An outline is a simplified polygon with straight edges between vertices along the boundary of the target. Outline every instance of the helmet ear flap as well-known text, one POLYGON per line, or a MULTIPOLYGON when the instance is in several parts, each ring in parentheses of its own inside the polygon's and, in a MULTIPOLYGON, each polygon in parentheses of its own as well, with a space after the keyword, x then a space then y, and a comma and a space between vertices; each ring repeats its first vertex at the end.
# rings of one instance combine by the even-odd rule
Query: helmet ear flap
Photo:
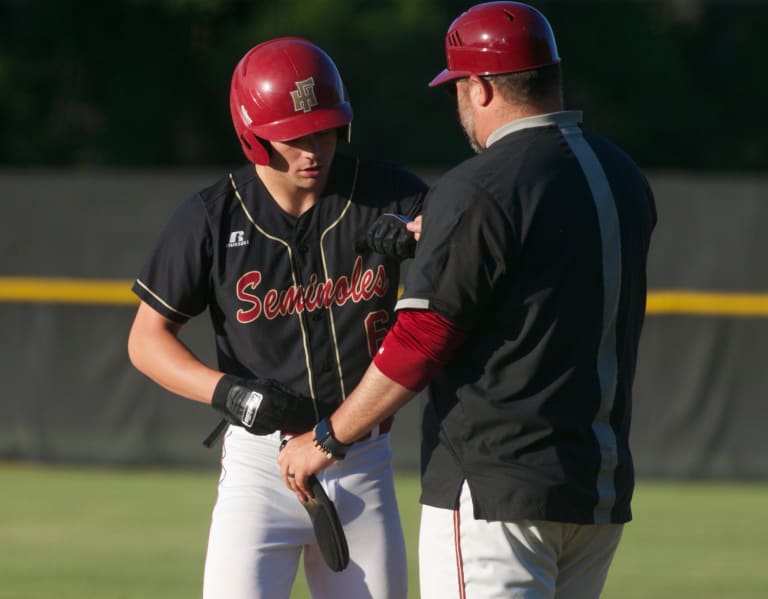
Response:
POLYGON ((250 162, 261 165, 267 165, 270 161, 270 149, 268 142, 249 132, 248 136, 244 133, 239 136, 240 141, 245 155, 250 162), (252 135, 252 139, 250 142, 247 138, 252 135))

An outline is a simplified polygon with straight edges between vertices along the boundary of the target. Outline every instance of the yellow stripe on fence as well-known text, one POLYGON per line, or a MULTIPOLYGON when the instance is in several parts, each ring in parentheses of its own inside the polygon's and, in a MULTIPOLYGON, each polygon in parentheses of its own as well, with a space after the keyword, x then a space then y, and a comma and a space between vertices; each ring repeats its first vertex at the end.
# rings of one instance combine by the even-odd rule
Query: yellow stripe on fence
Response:
POLYGON ((134 305, 138 303, 138 298, 131 292, 132 280, 79 279, 67 278, 0 277, 0 301, 4 302, 27 303, 54 303, 112 305, 134 305))
POLYGON ((696 291, 692 290, 686 291, 677 290, 673 291, 656 290, 648 293, 647 300, 646 313, 650 315, 682 314, 687 315, 733 316, 740 317, 768 317, 768 294, 754 293, 727 293, 696 291))
MULTIPOLYGON (((132 280, 119 280, 60 278, 14 277, 0 277, 0 302, 25 303, 61 303, 91 305, 136 305, 139 299, 131 292, 132 280)), ((752 317, 768 317, 768 293, 732 293, 686 290, 653 290, 648 293, 646 314, 651 315, 669 315, 674 314, 689 315, 752 317)))

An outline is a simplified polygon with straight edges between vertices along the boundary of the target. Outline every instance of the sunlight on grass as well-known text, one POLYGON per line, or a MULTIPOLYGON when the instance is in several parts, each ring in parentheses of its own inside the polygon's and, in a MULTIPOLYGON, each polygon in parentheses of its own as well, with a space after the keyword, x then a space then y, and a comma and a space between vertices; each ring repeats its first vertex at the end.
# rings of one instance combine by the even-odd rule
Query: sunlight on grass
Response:
MULTIPOLYGON (((0 539, 0 597, 12 599, 146 598, 181 599, 199 597, 210 510, 215 497, 218 472, 210 471, 92 469, 4 464, 0 466, 0 539)), ((603 595, 604 599, 678 599, 686 596, 701 599, 763 599, 768 588, 768 569, 762 564, 768 552, 768 518, 764 518, 768 497, 768 483, 683 483, 640 481, 634 501, 634 521, 627 526, 603 595)), ((414 474, 401 474, 396 481, 408 552, 410 598, 418 599, 417 541, 419 514, 419 481, 414 474)), ((302 574, 298 576, 291 599, 309 599, 302 574)))

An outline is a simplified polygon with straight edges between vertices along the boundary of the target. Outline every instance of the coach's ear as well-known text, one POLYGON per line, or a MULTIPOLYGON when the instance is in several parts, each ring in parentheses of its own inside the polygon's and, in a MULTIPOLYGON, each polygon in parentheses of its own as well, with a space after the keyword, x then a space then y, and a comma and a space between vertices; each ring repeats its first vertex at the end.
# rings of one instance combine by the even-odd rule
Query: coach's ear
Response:
POLYGON ((470 101, 475 107, 486 107, 490 104, 494 97, 495 91, 491 80, 473 74, 469 76, 468 80, 470 101))

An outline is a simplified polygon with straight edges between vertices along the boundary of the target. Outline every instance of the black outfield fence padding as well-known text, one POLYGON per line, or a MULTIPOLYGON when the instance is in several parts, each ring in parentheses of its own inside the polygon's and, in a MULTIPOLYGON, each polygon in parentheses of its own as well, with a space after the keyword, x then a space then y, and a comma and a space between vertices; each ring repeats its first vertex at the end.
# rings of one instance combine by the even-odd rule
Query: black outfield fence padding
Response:
MULTIPOLYGON (((218 464, 220 448, 206 449, 200 443, 219 419, 211 409, 166 393, 131 367, 127 357, 126 339, 136 304, 128 289, 160 230, 179 201, 221 175, 213 169, 207 172, 108 171, 104 172, 0 171, 0 370, 0 459, 130 465, 147 464, 212 467, 218 464)), ((660 215, 649 262, 649 302, 636 377, 632 440, 638 475, 650 477, 701 478, 755 478, 768 476, 768 446, 764 431, 768 416, 768 274, 763 257, 768 255, 768 237, 762 231, 768 219, 768 177, 731 177, 681 173, 650 173, 660 215)), ((400 413, 393 431, 396 467, 417 470, 419 457, 418 399, 400 413)), ((213 361, 213 340, 204 317, 185 327, 182 337, 205 360, 213 361)))

